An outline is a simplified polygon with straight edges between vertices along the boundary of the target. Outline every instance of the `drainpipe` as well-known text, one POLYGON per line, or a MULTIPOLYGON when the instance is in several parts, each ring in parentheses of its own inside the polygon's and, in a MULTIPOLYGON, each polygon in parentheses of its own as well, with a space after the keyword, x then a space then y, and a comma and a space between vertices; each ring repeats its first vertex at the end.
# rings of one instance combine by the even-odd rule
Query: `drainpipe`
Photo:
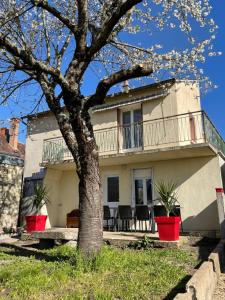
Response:
POLYGON ((224 203, 224 192, 223 188, 216 188, 217 205, 218 213, 219 222, 220 228, 221 239, 225 239, 225 220, 224 203))

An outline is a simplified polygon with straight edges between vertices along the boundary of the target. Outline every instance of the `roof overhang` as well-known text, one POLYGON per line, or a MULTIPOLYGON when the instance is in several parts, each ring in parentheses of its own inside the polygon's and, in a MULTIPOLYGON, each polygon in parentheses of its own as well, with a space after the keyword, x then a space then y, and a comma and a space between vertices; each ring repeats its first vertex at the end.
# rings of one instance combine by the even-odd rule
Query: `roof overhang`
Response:
POLYGON ((120 108, 124 106, 131 105, 139 103, 147 102, 148 101, 153 100, 164 97, 169 94, 167 93, 169 92, 161 92, 157 93, 153 93, 147 94, 143 96, 135 97, 131 99, 122 100, 122 101, 114 103, 108 103, 96 106, 92 109, 92 111, 93 113, 98 112, 109 110, 117 108, 120 108))

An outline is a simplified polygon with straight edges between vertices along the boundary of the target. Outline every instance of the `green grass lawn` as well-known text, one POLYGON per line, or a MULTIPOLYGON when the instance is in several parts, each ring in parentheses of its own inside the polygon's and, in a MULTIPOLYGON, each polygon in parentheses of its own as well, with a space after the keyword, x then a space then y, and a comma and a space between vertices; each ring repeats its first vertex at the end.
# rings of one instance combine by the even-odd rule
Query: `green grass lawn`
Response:
POLYGON ((119 249, 105 246, 101 252, 94 261, 85 262, 80 254, 72 248, 67 246, 59 246, 50 250, 36 251, 22 250, 15 246, 9 247, 0 246, 0 299, 69 299, 160 299, 172 299, 174 295, 182 289, 189 277, 190 272, 197 263, 197 259, 195 253, 174 249, 151 249, 145 250, 119 249), (29 256, 31 252, 34 256, 29 256), (172 289, 174 293, 170 293, 172 289))

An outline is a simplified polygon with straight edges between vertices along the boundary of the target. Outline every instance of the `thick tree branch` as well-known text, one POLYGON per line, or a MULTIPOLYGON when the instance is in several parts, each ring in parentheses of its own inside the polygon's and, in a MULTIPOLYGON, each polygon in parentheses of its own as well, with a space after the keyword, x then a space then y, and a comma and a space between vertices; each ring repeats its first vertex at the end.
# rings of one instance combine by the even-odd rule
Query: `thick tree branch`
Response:
POLYGON ((79 167, 78 152, 76 139, 68 116, 65 111, 65 108, 61 107, 60 104, 59 97, 56 97, 54 93, 54 84, 53 84, 48 80, 47 76, 42 74, 43 75, 39 75, 38 80, 39 84, 40 84, 50 110, 52 111, 58 123, 59 127, 59 128, 66 143, 66 144, 73 155, 76 164, 79 169, 79 167))
POLYGON ((36 6, 41 8, 47 11, 55 17, 60 21, 75 35, 77 34, 77 28, 76 24, 73 23, 69 18, 64 15, 59 11, 55 8, 50 5, 47 0, 31 0, 31 3, 36 6))
POLYGON ((96 31, 97 33, 92 32, 92 36, 93 38, 91 46, 88 49, 86 46, 86 34, 88 26, 87 11, 87 0, 80 0, 78 5, 79 5, 78 11, 81 17, 80 21, 82 25, 81 27, 83 34, 82 33, 83 38, 79 40, 79 33, 76 39, 77 43, 77 47, 73 61, 70 64, 66 73, 66 77, 69 82, 73 82, 80 81, 89 64, 98 51, 105 45, 112 32, 114 28, 118 23, 121 18, 126 15, 127 12, 138 3, 142 2, 142 0, 135 0, 119 1, 115 1, 110 10, 110 16, 106 19, 102 25, 102 29, 96 31), (78 47, 82 46, 82 48, 78 47))
POLYGON ((109 17, 105 21, 102 25, 102 29, 94 39, 90 48, 89 55, 92 57, 105 45, 114 28, 118 23, 121 18, 126 15, 127 12, 137 4, 142 2, 142 0, 127 0, 128 1, 121 1, 120 5, 118 0, 116 4, 115 3, 115 8, 111 8, 115 10, 113 11, 109 17))
POLYGON ((102 104, 110 88, 116 84, 117 84, 126 80, 133 79, 138 77, 142 77, 151 75, 153 72, 153 68, 151 67, 146 66, 142 65, 138 65, 126 70, 120 70, 120 71, 113 74, 107 78, 100 81, 97 87, 95 94, 88 98, 85 104, 84 105, 84 110, 87 110, 93 106, 102 104))
POLYGON ((78 28, 76 37, 77 47, 75 56, 77 57, 81 55, 84 55, 84 53, 86 49, 86 40, 88 25, 88 17, 87 13, 88 9, 87 8, 87 0, 79 0, 77 1, 78 5, 78 28))

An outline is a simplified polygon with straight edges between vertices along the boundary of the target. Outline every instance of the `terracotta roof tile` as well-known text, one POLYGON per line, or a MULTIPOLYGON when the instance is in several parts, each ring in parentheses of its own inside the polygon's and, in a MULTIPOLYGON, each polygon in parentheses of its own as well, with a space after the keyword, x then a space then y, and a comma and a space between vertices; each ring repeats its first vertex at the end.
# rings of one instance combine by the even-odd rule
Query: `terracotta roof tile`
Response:
POLYGON ((14 155, 23 159, 24 159, 25 151, 25 145, 20 143, 18 143, 18 149, 16 150, 11 147, 7 140, 6 136, 2 135, 0 135, 0 152, 2 153, 11 154, 9 155, 14 155))

